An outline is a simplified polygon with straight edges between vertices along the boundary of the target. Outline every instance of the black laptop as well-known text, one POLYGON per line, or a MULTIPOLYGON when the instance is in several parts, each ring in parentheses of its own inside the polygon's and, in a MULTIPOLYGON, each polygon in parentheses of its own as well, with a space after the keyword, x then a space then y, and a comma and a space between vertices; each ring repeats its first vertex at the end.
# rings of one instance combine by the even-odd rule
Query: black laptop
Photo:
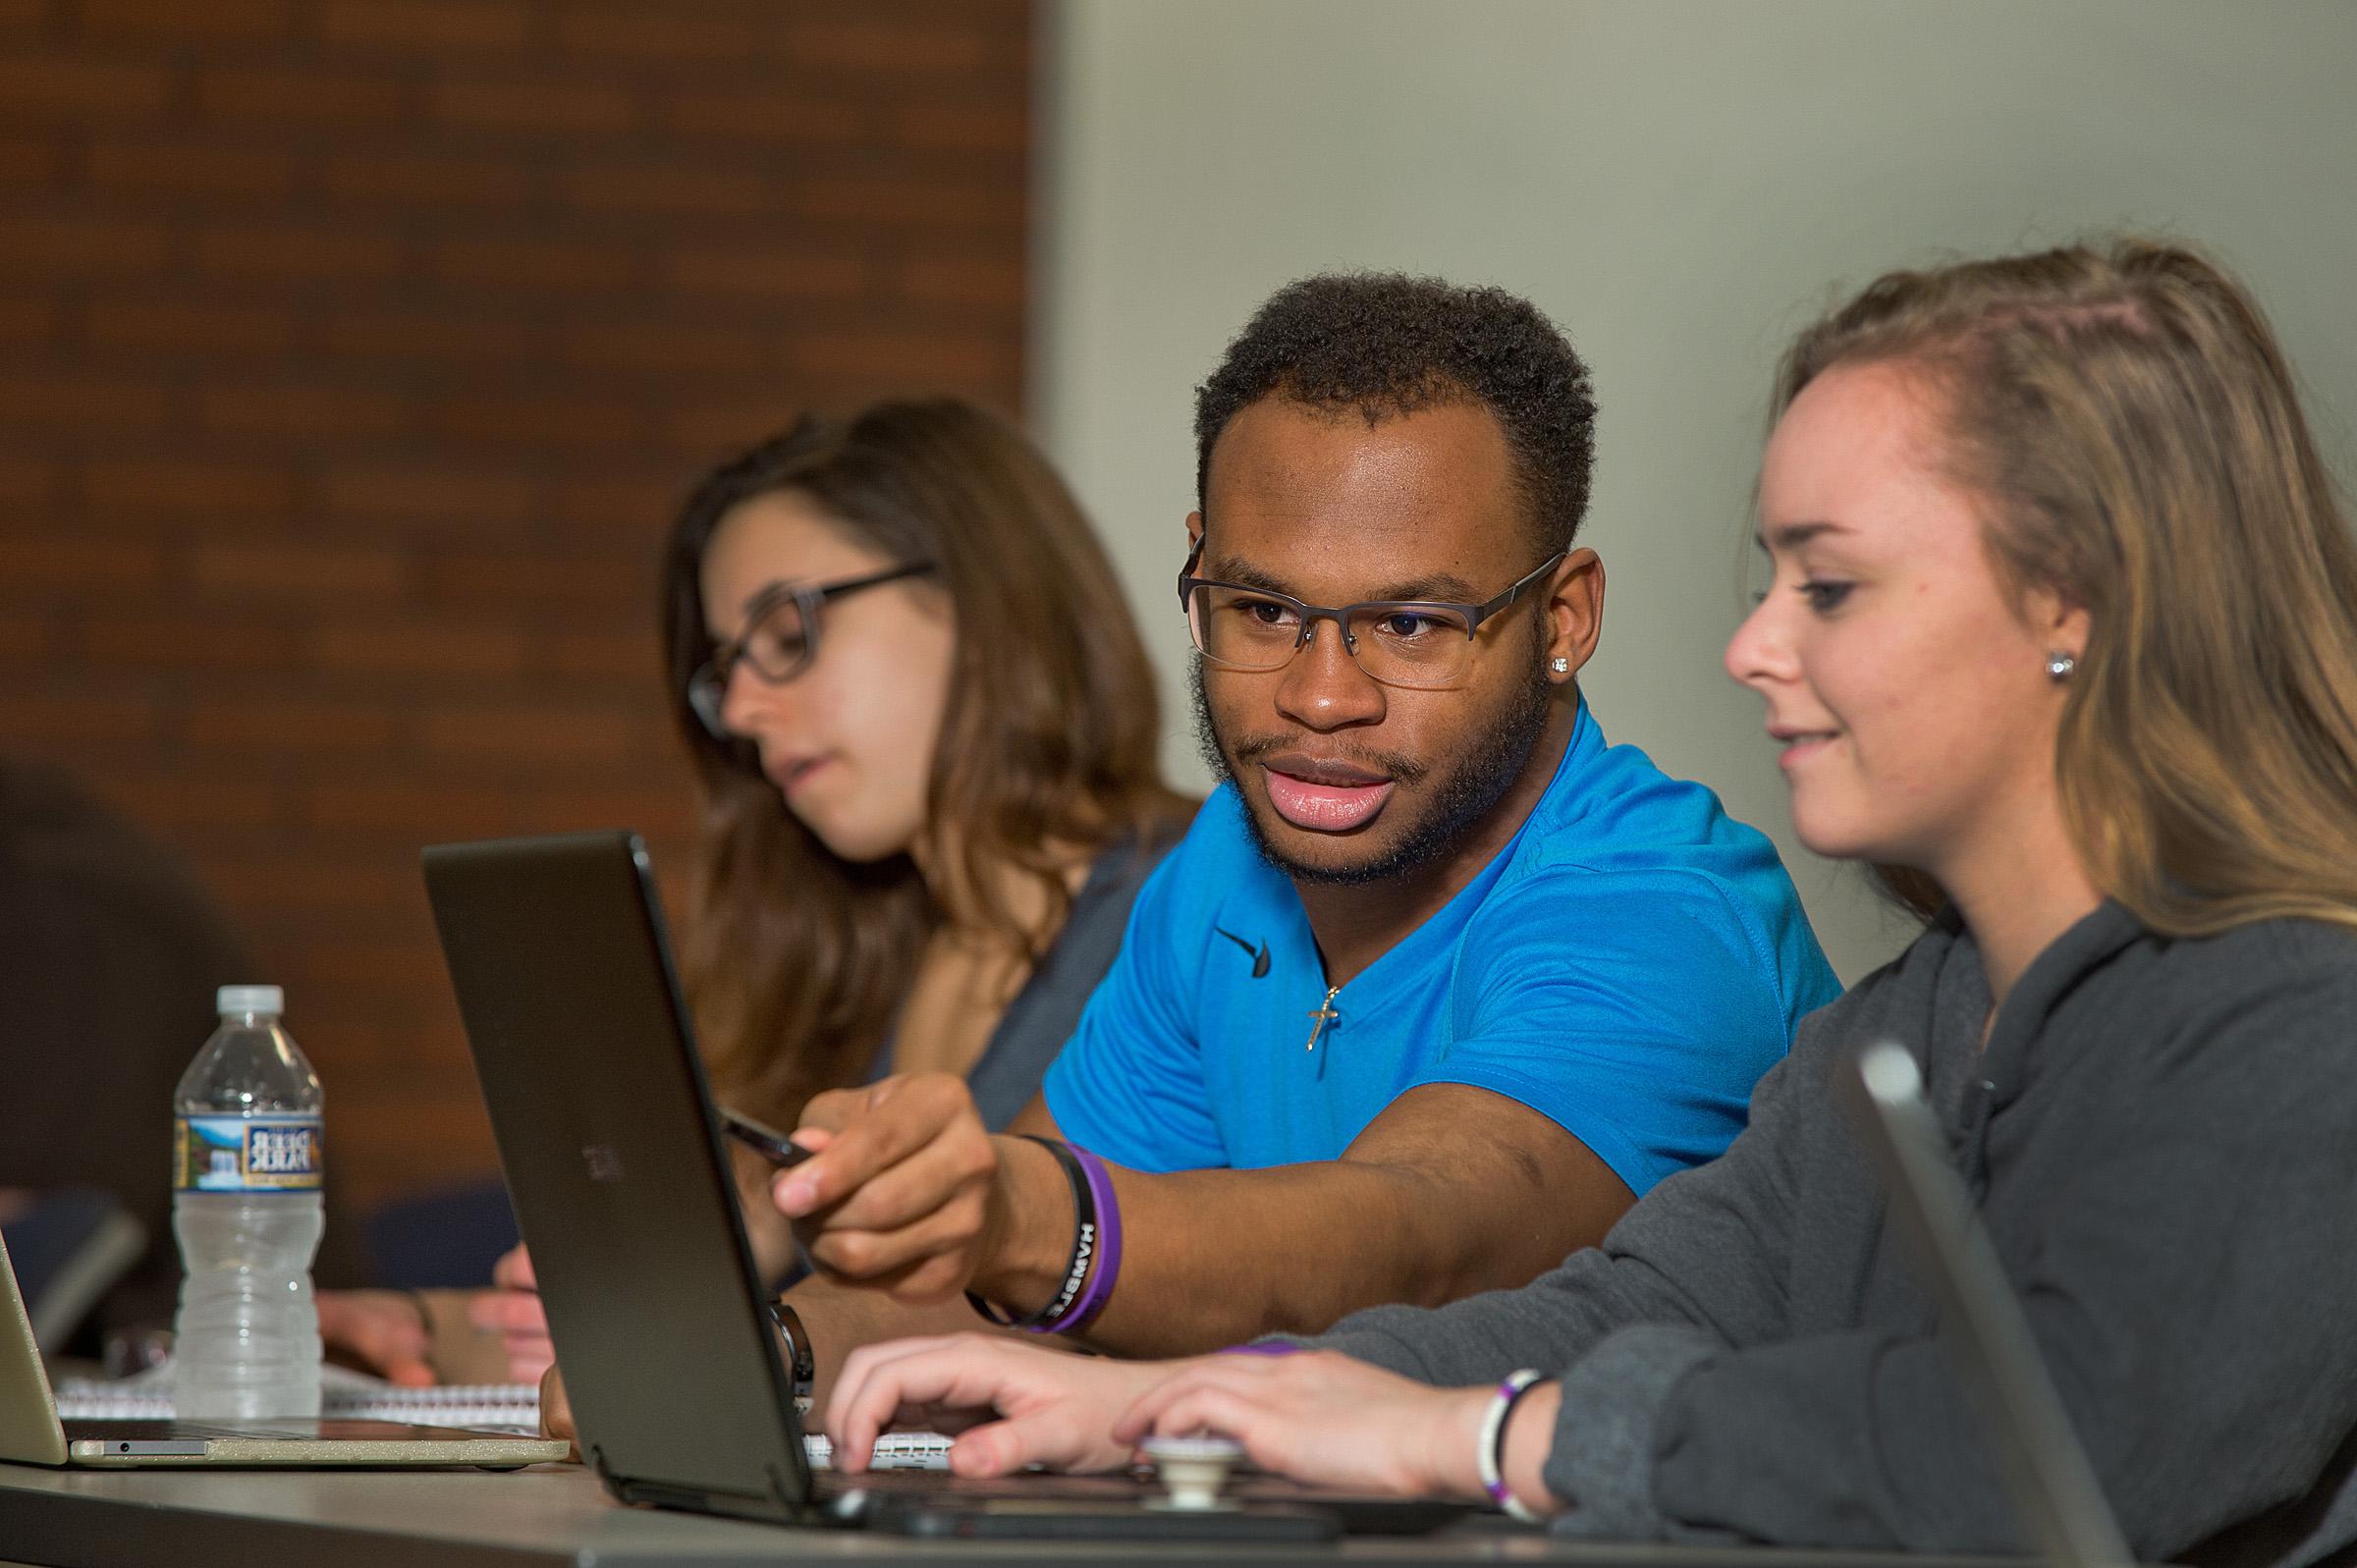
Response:
POLYGON ((1459 1504, 1317 1495, 1269 1477, 1230 1488, 1239 1506, 1190 1515, 1145 1506, 1161 1488, 1131 1477, 1020 1476, 987 1484, 908 1471, 848 1478, 813 1474, 763 1288, 738 1213, 730 1164, 672 962, 646 854, 634 835, 610 833, 435 846, 422 854, 429 896, 509 1184, 563 1368, 583 1455, 615 1496, 632 1502, 790 1523, 865 1524, 919 1535, 1322 1541, 1344 1530, 1420 1534, 1468 1512, 1459 1504))

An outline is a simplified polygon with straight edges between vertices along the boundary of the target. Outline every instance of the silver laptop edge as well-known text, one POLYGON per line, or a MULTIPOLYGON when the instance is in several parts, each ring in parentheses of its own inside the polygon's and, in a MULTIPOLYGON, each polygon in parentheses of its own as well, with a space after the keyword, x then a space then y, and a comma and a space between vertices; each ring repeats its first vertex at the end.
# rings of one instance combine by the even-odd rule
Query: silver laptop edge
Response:
POLYGON ((567 1445, 543 1439, 441 1433, 404 1436, 290 1438, 263 1434, 174 1433, 151 1434, 158 1423, 130 1423, 116 1434, 68 1437, 4 1241, 0 1239, 0 1290, 7 1302, 0 1314, 0 1460, 54 1466, 199 1466, 300 1468, 346 1466, 469 1465, 507 1468, 564 1458, 567 1445))
POLYGON ((1881 1042, 1864 1047, 1839 1077, 1862 1141, 1880 1171, 1889 1200, 1917 1257, 1919 1281, 1931 1289, 1941 1309, 1942 1334, 1962 1379, 1979 1405, 2013 1500, 2047 1558, 2064 1568, 2117 1568, 2135 1560, 2056 1393, 2019 1304, 1952 1163, 1945 1137, 1924 1096, 1922 1073, 1913 1055, 1899 1044, 1881 1042))
POLYGON ((27 1307, 17 1282, 4 1241, 0 1238, 0 1290, 6 1293, 6 1312, 0 1315, 0 1459, 61 1466, 68 1461, 67 1444, 27 1307))

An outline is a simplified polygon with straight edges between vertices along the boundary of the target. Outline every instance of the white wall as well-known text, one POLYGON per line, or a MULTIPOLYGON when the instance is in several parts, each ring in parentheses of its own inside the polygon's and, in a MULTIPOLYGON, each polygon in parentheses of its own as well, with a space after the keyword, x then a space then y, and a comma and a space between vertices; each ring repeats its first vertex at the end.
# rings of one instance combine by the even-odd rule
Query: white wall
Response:
POLYGON ((1796 849, 1757 703, 1719 672, 1720 649, 1741 611, 1748 501, 1769 369, 1784 339, 1844 284, 1945 251, 2010 249, 2120 224, 2160 228, 2207 243, 2256 285, 2304 370, 2335 458, 2350 450, 2341 412, 2357 408, 2357 349, 2346 304, 2357 286, 2357 5, 2082 0, 1536 3, 1532 0, 1067 0, 1052 23, 1034 407, 1039 429, 1108 535, 1166 675, 1174 769, 1200 780, 1184 720, 1185 640, 1172 589, 1192 491, 1191 391, 1259 300, 1288 278, 1337 265, 1399 268, 1502 285, 1531 297, 1563 327, 1595 368, 1600 406, 1598 488, 1587 535, 1609 568, 1605 641, 1585 683, 1607 732, 1718 788, 1734 812, 1776 833, 1838 969, 1852 980, 1904 940, 1856 878, 1796 849))

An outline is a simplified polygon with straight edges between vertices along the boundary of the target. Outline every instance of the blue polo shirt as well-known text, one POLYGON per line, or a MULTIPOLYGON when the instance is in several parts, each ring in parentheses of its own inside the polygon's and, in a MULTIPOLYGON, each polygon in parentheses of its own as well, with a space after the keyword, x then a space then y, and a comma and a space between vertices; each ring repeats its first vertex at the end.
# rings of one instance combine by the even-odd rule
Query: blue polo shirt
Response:
POLYGON ((1798 1018, 1840 992, 1773 845, 1761 833, 1727 816, 1709 788, 1664 776, 1635 746, 1609 746, 1584 704, 1557 775, 1512 840, 1447 905, 1337 993, 1311 1046, 1328 986, 1306 914, 1290 881, 1256 852, 1233 784, 1216 791, 1133 905, 1122 950, 1044 1081, 1046 1103, 1065 1137, 1131 1169, 1246 1168, 1336 1159, 1392 1101, 1420 1084, 1468 1084, 1521 1102, 1560 1123, 1641 1196, 1665 1175, 1718 1156, 1742 1127, 1753 1083, 1786 1052, 1798 1018))

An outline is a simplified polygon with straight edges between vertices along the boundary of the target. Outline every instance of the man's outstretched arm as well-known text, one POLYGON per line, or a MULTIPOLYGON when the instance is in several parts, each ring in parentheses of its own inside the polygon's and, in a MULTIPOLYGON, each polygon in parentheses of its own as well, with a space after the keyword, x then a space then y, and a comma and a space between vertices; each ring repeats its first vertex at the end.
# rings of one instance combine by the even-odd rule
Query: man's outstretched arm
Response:
MULTIPOLYGON (((1366 1127, 1337 1161, 1250 1170, 1113 1171, 1124 1236, 1118 1285, 1086 1336, 1097 1347, 1128 1356, 1198 1353, 1275 1330, 1315 1332, 1358 1308, 1389 1302, 1434 1305, 1481 1290, 1520 1285, 1602 1236, 1634 1200, 1611 1167, 1550 1118, 1507 1097, 1461 1084, 1427 1084, 1407 1091, 1366 1127)), ((939 1300, 966 1287, 1017 1313, 1038 1309, 1055 1295, 1071 1258, 1075 1208, 1054 1156, 1023 1138, 986 1134, 959 1080, 917 1076, 814 1100, 803 1125, 831 1131, 822 1155, 779 1176, 772 1191, 781 1210, 795 1217, 813 1264, 835 1281, 878 1287, 907 1304, 939 1300)), ((1036 1100, 1015 1124, 1016 1131, 1056 1135, 1044 1104, 1036 1100)))

